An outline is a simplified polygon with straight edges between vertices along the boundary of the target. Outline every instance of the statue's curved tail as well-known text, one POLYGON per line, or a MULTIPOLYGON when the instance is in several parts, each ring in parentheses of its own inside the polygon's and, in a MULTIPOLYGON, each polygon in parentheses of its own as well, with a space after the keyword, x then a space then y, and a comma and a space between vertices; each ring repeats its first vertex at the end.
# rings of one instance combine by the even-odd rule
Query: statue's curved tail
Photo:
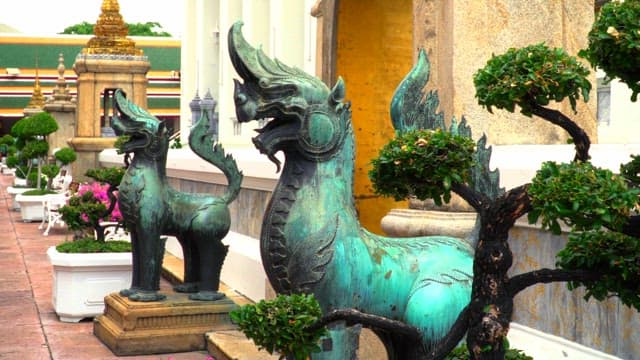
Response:
POLYGON ((191 129, 189 137, 189 146, 198 156, 220 169, 224 174, 227 180, 228 184, 227 190, 221 198, 227 205, 233 201, 238 195, 241 188, 241 183, 243 178, 243 174, 238 168, 235 160, 230 154, 226 154, 220 143, 214 143, 211 133, 208 132, 209 124, 208 112, 204 111, 201 117, 191 129))

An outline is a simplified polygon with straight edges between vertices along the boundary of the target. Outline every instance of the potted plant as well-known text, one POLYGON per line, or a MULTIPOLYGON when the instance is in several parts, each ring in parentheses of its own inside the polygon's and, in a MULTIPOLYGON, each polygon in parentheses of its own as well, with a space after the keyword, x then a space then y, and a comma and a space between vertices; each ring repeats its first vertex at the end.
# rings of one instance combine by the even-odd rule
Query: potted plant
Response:
POLYGON ((53 267, 53 305, 62 322, 76 322, 84 318, 97 316, 104 311, 104 298, 107 294, 129 287, 132 269, 131 244, 126 239, 107 241, 106 237, 107 227, 105 223, 121 224, 122 218, 117 206, 117 187, 124 173, 122 168, 105 168, 103 169, 90 169, 85 175, 94 179, 94 183, 81 185, 78 193, 70 198, 68 204, 58 209, 69 230, 73 232, 73 240, 49 248, 47 254, 53 267))
POLYGON ((17 139, 16 143, 19 150, 20 158, 27 171, 21 170, 15 173, 22 173, 26 178, 34 180, 35 190, 24 192, 16 196, 15 200, 20 206, 23 221, 28 221, 43 220, 44 217, 43 212, 42 203, 44 199, 42 196, 51 193, 51 190, 45 188, 46 177, 44 177, 43 168, 47 173, 57 172, 56 167, 47 167, 47 156, 49 152, 49 146, 47 141, 47 137, 58 129, 57 123, 51 114, 46 112, 42 112, 32 116, 21 119, 11 129, 12 133, 17 139))
POLYGON ((10 172, 5 172, 5 169, 10 169, 7 165, 7 156, 12 154, 15 150, 15 139, 9 134, 4 134, 0 139, 0 155, 2 158, 1 164, 2 166, 2 174, 7 174, 10 172))

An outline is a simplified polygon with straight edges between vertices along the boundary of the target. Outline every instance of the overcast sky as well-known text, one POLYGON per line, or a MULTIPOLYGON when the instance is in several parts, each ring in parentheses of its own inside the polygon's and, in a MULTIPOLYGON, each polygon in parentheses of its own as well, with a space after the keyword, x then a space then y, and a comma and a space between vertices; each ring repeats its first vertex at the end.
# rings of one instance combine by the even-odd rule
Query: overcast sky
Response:
MULTIPOLYGON (((65 27, 85 21, 95 23, 100 13, 101 0, 17 0, 9 1, 3 0, 0 12, 0 23, 10 26, 26 34, 53 35, 63 31, 65 27)), ((153 21, 161 24, 164 30, 176 37, 180 36, 182 30, 183 8, 181 0, 119 0, 120 12, 125 22, 132 23, 153 21)))

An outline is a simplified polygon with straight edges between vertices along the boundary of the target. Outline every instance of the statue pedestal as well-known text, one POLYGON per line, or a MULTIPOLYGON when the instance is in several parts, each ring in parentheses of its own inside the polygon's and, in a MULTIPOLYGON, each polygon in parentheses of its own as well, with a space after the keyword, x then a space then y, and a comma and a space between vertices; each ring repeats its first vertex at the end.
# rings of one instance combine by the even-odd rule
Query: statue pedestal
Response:
POLYGON ((167 293, 165 300, 157 302, 134 302, 116 292, 105 297, 105 313, 95 318, 94 323, 94 335, 100 339, 115 355, 121 356, 195 351, 206 349, 206 343, 205 334, 212 331, 230 330, 237 327, 231 323, 229 312, 239 307, 233 299, 228 297, 217 301, 193 301, 188 299, 188 294, 174 293, 167 293))

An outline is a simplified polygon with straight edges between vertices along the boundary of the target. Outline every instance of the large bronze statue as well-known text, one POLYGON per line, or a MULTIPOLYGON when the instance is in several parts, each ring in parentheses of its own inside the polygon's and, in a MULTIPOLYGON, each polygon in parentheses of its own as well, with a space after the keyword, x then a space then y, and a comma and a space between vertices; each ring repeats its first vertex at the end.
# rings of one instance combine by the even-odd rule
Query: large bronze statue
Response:
MULTIPOLYGON (((240 23, 236 23, 229 32, 229 50, 232 63, 243 80, 235 82, 235 100, 237 117, 240 122, 272 118, 253 140, 256 147, 280 168, 280 164, 274 155, 281 150, 285 156, 285 164, 263 221, 260 241, 263 264, 271 284, 278 293, 304 292, 315 294, 325 314, 334 309, 356 309, 362 312, 401 321, 420 329, 422 337, 419 346, 407 346, 406 338, 380 328, 373 328, 384 342, 393 359, 415 358, 437 344, 445 335, 470 299, 472 276, 473 247, 464 240, 442 236, 410 238, 389 238, 370 233, 359 224, 353 200, 354 140, 349 103, 344 103, 345 87, 341 78, 331 90, 318 79, 266 56, 261 50, 251 47, 242 36, 240 23)), ((332 352, 314 354, 314 358, 343 359, 353 356, 354 329, 336 327, 331 330, 332 352)))
POLYGON ((114 115, 111 123, 117 135, 125 135, 127 139, 122 146, 124 153, 133 153, 133 158, 119 187, 119 204, 125 223, 131 234, 133 258, 133 272, 131 288, 120 291, 122 295, 136 301, 154 301, 164 299, 163 295, 158 293, 161 267, 165 249, 165 239, 161 235, 175 235, 182 246, 184 257, 184 283, 175 287, 176 291, 193 293, 188 296, 194 300, 217 300, 225 296, 219 291, 220 273, 228 248, 221 241, 230 228, 230 217, 228 205, 239 193, 242 176, 233 158, 225 153, 219 144, 213 144, 211 135, 207 133, 209 121, 206 112, 190 131, 189 145, 196 154, 222 170, 229 183, 226 193, 221 197, 204 194, 183 193, 175 190, 168 183, 166 177, 166 164, 170 132, 162 121, 127 100, 122 90, 116 90, 113 97, 114 115))

